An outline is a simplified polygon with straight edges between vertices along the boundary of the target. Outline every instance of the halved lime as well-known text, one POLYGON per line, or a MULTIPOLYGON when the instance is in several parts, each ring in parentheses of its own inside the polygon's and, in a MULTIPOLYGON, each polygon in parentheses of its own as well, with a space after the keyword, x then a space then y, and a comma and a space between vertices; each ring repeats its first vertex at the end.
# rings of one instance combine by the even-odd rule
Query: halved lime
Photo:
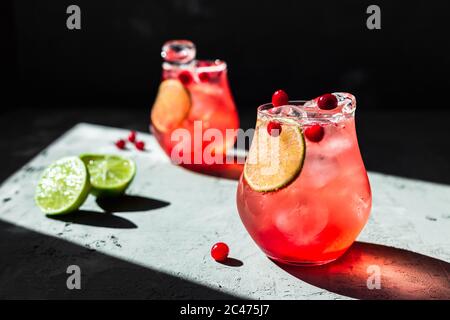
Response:
POLYGON ((88 154, 80 155, 80 157, 86 165, 90 176, 91 192, 94 195, 98 197, 107 196, 115 196, 123 194, 134 178, 136 171, 136 167, 134 161, 120 156, 114 155, 88 154))
POLYGON ((65 214, 77 210, 85 201, 89 193, 90 186, 89 184, 88 173, 84 164, 78 157, 66 157, 55 162, 45 169, 36 188, 35 195, 35 201, 39 208, 45 213, 49 215, 65 214))
POLYGON ((304 160, 306 146, 301 128, 297 125, 283 124, 281 132, 278 136, 271 136, 267 131, 267 126, 268 122, 258 121, 257 125, 244 169, 244 178, 252 189, 259 192, 267 192, 277 190, 291 183, 300 174, 304 160))

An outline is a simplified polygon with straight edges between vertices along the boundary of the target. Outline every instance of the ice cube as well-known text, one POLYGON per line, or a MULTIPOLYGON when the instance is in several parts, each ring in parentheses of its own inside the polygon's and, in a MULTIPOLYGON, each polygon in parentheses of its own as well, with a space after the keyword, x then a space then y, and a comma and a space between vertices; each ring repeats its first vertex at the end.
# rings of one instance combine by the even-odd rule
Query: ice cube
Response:
POLYGON ((298 199, 298 205, 289 209, 289 210, 279 212, 275 218, 275 224, 280 231, 288 238, 297 245, 304 245, 313 242, 315 237, 325 228, 328 223, 328 216, 329 214, 327 206, 317 200, 310 198, 298 199))
POLYGON ((164 60, 171 63, 178 63, 185 64, 190 62, 195 59, 196 54, 196 50, 195 46, 191 41, 187 40, 172 40, 165 42, 162 48, 161 55, 164 60))
POLYGON ((353 142, 349 137, 336 133, 333 135, 329 135, 321 142, 324 152, 325 153, 331 155, 336 155, 341 153, 353 147, 353 142))
POLYGON ((287 115, 291 117, 292 117, 299 119, 304 118, 308 115, 307 114, 300 106, 293 105, 288 107, 290 107, 290 109, 287 115))
POLYGON ((339 174, 340 166, 337 160, 334 156, 328 156, 317 154, 315 155, 311 155, 306 159, 302 173, 308 181, 312 188, 321 188, 325 186, 329 183, 333 181, 339 174))
POLYGON ((303 104, 304 109, 305 108, 317 108, 317 104, 315 99, 307 101, 303 104))

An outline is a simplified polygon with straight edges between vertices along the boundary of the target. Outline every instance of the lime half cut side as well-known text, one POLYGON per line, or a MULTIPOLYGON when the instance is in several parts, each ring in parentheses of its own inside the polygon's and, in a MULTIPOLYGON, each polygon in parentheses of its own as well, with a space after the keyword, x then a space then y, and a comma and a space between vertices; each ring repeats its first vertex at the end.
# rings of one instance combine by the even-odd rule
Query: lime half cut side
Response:
POLYGON ((66 157, 55 162, 45 169, 36 188, 35 195, 35 201, 41 211, 49 215, 65 214, 77 210, 84 202, 88 196, 90 187, 87 169, 83 162, 77 157, 66 157))
POLYGON ((83 154, 80 157, 85 164, 89 172, 91 188, 91 193, 97 197, 112 196, 117 196, 123 194, 134 178, 136 171, 136 167, 133 160, 123 157, 115 155, 83 154))

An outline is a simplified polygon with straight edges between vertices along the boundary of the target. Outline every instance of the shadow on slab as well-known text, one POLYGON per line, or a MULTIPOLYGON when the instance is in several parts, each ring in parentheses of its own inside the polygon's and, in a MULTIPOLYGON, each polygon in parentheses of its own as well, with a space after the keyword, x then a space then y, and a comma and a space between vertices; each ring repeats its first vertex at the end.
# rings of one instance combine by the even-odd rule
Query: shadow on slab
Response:
MULTIPOLYGON (((0 220, 0 256, 5 258, 0 262, 0 299, 171 299, 237 299, 237 297, 168 274, 107 255, 80 245, 23 228, 0 220), (81 270, 81 290, 68 290, 66 284, 69 274, 65 273, 69 265, 78 265, 81 270)), ((113 240, 120 242, 122 237, 118 234, 113 240)), ((114 241, 105 236, 104 241, 114 241)), ((92 234, 88 242, 93 240, 92 234)))
POLYGON ((119 197, 109 197, 97 198, 96 201, 100 208, 101 208, 107 212, 125 212, 148 211, 153 210, 165 207, 171 204, 165 201, 139 196, 128 195, 124 195, 119 197))
POLYGON ((219 263, 227 266, 234 267, 239 267, 243 266, 243 262, 241 260, 233 258, 228 258, 224 261, 217 262, 219 263))
POLYGON ((355 242, 345 254, 335 262, 321 266, 309 267, 300 267, 285 265, 275 262, 278 266, 299 279, 313 285, 341 295, 359 299, 450 299, 450 263, 406 250, 380 245, 361 242, 355 242), (368 283, 374 284, 374 272, 379 267, 381 289, 368 289, 368 283))
POLYGON ((52 219, 71 223, 76 224, 100 227, 122 229, 134 229, 138 226, 129 220, 122 217, 116 216, 108 212, 99 212, 83 210, 78 210, 74 212, 66 215, 47 216, 52 219))

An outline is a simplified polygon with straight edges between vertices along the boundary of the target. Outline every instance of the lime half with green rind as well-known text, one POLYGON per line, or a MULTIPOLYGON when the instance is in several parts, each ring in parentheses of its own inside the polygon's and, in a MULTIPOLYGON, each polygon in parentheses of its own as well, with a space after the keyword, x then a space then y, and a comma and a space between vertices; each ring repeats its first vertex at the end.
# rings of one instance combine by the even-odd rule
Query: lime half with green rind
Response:
POLYGON ((79 157, 85 164, 89 173, 91 188, 91 194, 92 194, 98 197, 117 196, 122 195, 131 183, 136 173, 136 166, 133 160, 117 155, 93 154, 84 154, 79 157))

